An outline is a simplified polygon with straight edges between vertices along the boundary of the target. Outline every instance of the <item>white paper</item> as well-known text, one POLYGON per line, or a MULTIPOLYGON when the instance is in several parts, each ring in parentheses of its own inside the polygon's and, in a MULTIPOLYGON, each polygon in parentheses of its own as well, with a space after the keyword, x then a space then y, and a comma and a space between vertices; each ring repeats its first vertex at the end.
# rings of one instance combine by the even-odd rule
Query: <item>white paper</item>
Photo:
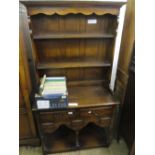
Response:
POLYGON ((39 100, 38 99, 37 104, 38 109, 49 109, 50 108, 50 104, 49 100, 39 100))
POLYGON ((70 103, 67 105, 72 106, 78 106, 78 103, 70 103))
POLYGON ((65 99, 66 97, 66 95, 64 95, 60 98, 65 99))
POLYGON ((96 24, 97 22, 97 20, 95 19, 88 19, 88 24, 96 24))

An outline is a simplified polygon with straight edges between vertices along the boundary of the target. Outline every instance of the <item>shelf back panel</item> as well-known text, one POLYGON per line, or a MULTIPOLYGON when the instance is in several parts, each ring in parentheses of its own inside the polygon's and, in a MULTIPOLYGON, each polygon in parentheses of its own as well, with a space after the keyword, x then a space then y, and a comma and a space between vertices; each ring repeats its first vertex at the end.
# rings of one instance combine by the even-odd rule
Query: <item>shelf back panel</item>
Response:
POLYGON ((60 60, 66 59, 81 58, 85 58, 86 61, 88 58, 101 61, 105 61, 106 60, 112 62, 113 49, 113 45, 114 39, 65 39, 67 40, 63 39, 59 40, 58 39, 54 40, 39 40, 35 41, 36 48, 38 57, 39 58, 39 62, 44 62, 60 60))
POLYGON ((77 68, 71 69, 73 68, 63 69, 53 69, 39 70, 38 73, 39 71, 39 76, 42 77, 45 73, 48 76, 66 76, 68 81, 76 81, 93 80, 107 80, 109 74, 108 70, 110 69, 106 68, 98 68, 94 67, 92 68, 77 68))
POLYGON ((50 16, 50 15, 39 14, 37 15, 31 16, 32 30, 34 35, 47 34, 52 34, 71 33, 95 33, 110 34, 114 34, 116 33, 115 30, 117 26, 117 16, 109 14, 101 15, 103 16, 98 16, 94 14, 86 16, 81 14, 70 14, 63 16, 62 16, 55 14, 50 16))
MULTIPOLYGON (((109 14, 101 15, 99 16, 95 14, 88 15, 78 14, 69 14, 62 16, 56 14, 52 15, 39 14, 29 17, 31 18, 32 38, 35 36, 39 36, 39 39, 34 39, 33 41, 35 46, 37 58, 38 58, 36 64, 43 63, 49 63, 49 67, 51 62, 55 62, 57 61, 63 63, 63 60, 68 66, 67 61, 72 62, 77 59, 82 63, 80 67, 70 68, 55 68, 46 68, 42 70, 37 69, 40 77, 45 74, 48 76, 66 76, 69 81, 88 80, 97 80, 108 79, 109 81, 109 76, 111 72, 111 67, 97 66, 99 67, 89 65, 89 67, 82 66, 85 62, 88 63, 90 59, 95 65, 99 62, 109 62, 112 66, 113 53, 114 43, 116 34, 117 20, 117 16, 109 14), (65 38, 56 38, 65 35, 65 38), (47 36, 51 36, 54 38, 51 38, 47 36), (91 37, 91 35, 96 37, 91 37), (57 36, 55 38, 52 36, 57 36), (71 36, 72 38, 68 38, 71 36), (108 37, 113 36, 115 37, 108 37), (82 38, 79 37, 82 36, 82 38)), ((72 67, 73 64, 70 63, 72 67)))

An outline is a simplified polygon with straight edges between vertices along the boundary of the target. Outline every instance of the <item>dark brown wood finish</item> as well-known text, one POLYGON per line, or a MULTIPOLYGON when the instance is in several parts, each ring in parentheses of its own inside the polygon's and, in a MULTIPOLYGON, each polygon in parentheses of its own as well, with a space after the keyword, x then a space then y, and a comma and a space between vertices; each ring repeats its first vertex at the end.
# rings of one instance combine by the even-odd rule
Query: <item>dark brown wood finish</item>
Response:
POLYGON ((117 26, 117 17, 112 15, 97 16, 97 15, 84 16, 83 14, 76 14, 78 15, 69 14, 65 16, 56 15, 50 16, 39 14, 40 15, 31 16, 32 34, 32 38, 35 38, 34 42, 38 59, 36 62, 38 70, 43 69, 45 70, 38 72, 41 77, 45 73, 49 76, 61 76, 66 75, 68 80, 79 80, 101 79, 103 75, 106 79, 109 74, 109 70, 104 62, 108 62, 112 65, 113 47, 115 35, 115 30, 117 26), (93 25, 87 24, 88 19, 93 19, 97 19, 97 24, 93 25), (106 66, 106 69, 102 68, 106 66))
POLYGON ((31 51, 35 56, 34 62, 38 77, 40 78, 45 74, 48 76, 66 76, 69 95, 69 103, 77 103, 76 107, 69 106, 68 108, 60 110, 38 110, 33 104, 33 110, 36 117, 37 125, 42 143, 44 154, 48 153, 73 150, 82 148, 86 148, 100 146, 107 146, 112 140, 116 123, 117 109, 119 101, 112 96, 105 86, 105 82, 108 85, 111 72, 111 68, 113 57, 114 42, 116 37, 116 30, 118 25, 117 20, 120 8, 124 3, 124 1, 115 2, 99 1, 32 1, 21 0, 21 1, 27 8, 29 23, 29 27, 32 45, 33 47, 31 51), (88 20, 93 20, 97 20, 95 24, 89 24, 88 20))
POLYGON ((77 0, 73 1, 69 0, 56 0, 58 1, 50 0, 20 0, 21 3, 25 4, 28 8, 36 6, 42 6, 40 7, 49 6, 56 6, 54 7, 59 6, 59 7, 64 6, 62 7, 67 6, 71 7, 72 6, 74 8, 78 6, 78 5, 82 7, 83 6, 88 7, 92 6, 93 7, 97 6, 100 7, 106 6, 107 7, 116 7, 120 8, 121 6, 127 2, 128 1, 123 0, 111 1, 113 0, 109 1, 109 0, 108 1, 104 0, 100 1, 102 0, 79 0, 81 1, 77 0))
POLYGON ((129 70, 129 66, 131 61, 131 57, 133 53, 134 44, 135 40, 135 0, 128 0, 127 10, 126 12, 124 28, 123 32, 122 41, 120 52, 119 66, 118 71, 115 94, 120 98, 121 103, 120 108, 123 114, 121 119, 124 120, 124 121, 120 123, 120 128, 124 127, 124 131, 122 133, 121 129, 118 133, 119 133, 118 139, 121 136, 123 136, 126 141, 127 145, 128 143, 128 148, 131 149, 131 144, 132 146, 132 150, 134 147, 134 121, 134 96, 134 82, 133 73, 131 76, 133 77, 129 79, 129 74, 131 73, 129 70), (131 95, 126 101, 125 102, 126 96, 128 96, 131 95), (128 83, 130 83, 130 91, 129 88, 128 83))
POLYGON ((37 40, 46 39, 46 40, 49 39, 72 39, 87 38, 114 38, 114 35, 112 34, 107 34, 93 33, 95 34, 83 33, 79 34, 78 32, 78 34, 74 33, 67 34, 63 33, 65 34, 42 34, 34 35, 33 39, 37 40))
POLYGON ((52 36, 53 34, 53 38, 58 36, 59 38, 59 34, 61 36, 66 34, 66 38, 73 37, 75 36, 75 38, 77 37, 79 38, 81 34, 81 37, 89 37, 89 35, 93 37, 93 33, 95 37, 105 37, 104 36, 104 34, 108 36, 108 34, 111 35, 115 35, 115 29, 117 25, 116 22, 116 16, 110 14, 106 14, 101 16, 94 15, 96 14, 86 16, 82 14, 75 14, 75 15, 70 12, 70 13, 64 16, 59 15, 55 14, 51 16, 52 15, 40 14, 32 16, 31 17, 33 34, 37 36, 38 35, 43 34, 41 35, 45 35, 47 34, 52 36), (96 19, 98 23, 94 24, 87 24, 87 20, 89 20, 90 19, 96 19), (45 22, 48 24, 44 24, 44 22, 45 22), (45 21, 43 22, 40 21, 45 21), (51 26, 52 24, 52 28, 51 26))
POLYGON ((125 19, 123 33, 121 46, 120 53, 119 66, 118 71, 118 75, 116 87, 116 92, 120 97, 120 98, 123 103, 126 88, 128 80, 129 72, 129 67, 132 54, 134 44, 135 40, 135 0, 128 0, 128 2, 125 19))
MULTIPOLYGON (((19 10, 20 27, 19 31, 20 31, 21 38, 20 36, 21 39, 20 39, 22 43, 20 43, 21 49, 22 51, 24 48, 25 52, 26 57, 27 55, 27 60, 24 60, 29 62, 28 65, 30 72, 31 81, 32 91, 36 92, 36 91, 38 87, 37 85, 38 81, 35 67, 35 64, 34 59, 35 61, 34 55, 32 49, 32 45, 29 33, 28 22, 26 8, 21 4, 20 3, 19 10)), ((29 78, 28 76, 27 78, 29 78)))
POLYGON ((20 145, 37 145, 39 144, 39 140, 37 137, 36 130, 35 126, 31 109, 30 99, 30 95, 32 91, 30 76, 28 65, 26 52, 27 48, 26 47, 27 45, 25 41, 25 29, 23 25, 24 24, 23 19, 24 21, 23 14, 23 8, 20 4, 20 20, 19 39, 19 141, 20 145))
POLYGON ((94 59, 95 60, 91 59, 86 59, 80 58, 82 59, 77 58, 73 58, 71 59, 66 59, 60 60, 62 59, 57 59, 53 61, 50 62, 38 63, 37 68, 41 70, 44 69, 56 69, 71 68, 85 68, 83 67, 87 68, 88 66, 88 68, 93 67, 110 67, 111 65, 111 63, 107 61, 103 62, 104 61, 98 61, 94 59))
POLYGON ((100 60, 109 60, 112 64, 111 60, 112 61, 111 55, 112 55, 113 44, 113 40, 109 39, 75 39, 77 40, 70 39, 64 40, 60 40, 54 39, 56 40, 47 40, 35 41, 36 48, 38 53, 37 54, 40 62, 41 61, 42 63, 43 60, 47 62, 48 61, 55 59, 61 60, 69 58, 81 58, 85 57, 85 61, 87 57, 88 58, 100 60), (108 45, 111 45, 112 47, 109 47, 108 49, 108 45))
POLYGON ((74 108, 66 110, 50 111, 38 112, 35 114, 39 117, 37 119, 39 126, 40 132, 42 139, 42 143, 43 149, 46 153, 57 152, 81 149, 83 148, 87 148, 101 146, 107 146, 111 141, 110 136, 112 136, 111 130, 114 126, 113 121, 114 117, 113 116, 113 110, 115 109, 115 105, 111 105, 113 106, 106 106, 91 108, 74 108), (105 130, 110 131, 107 135, 105 130))
POLYGON ((135 144, 134 145, 135 135, 135 59, 134 52, 133 50, 133 55, 129 71, 129 78, 126 90, 124 101, 122 109, 122 116, 120 126, 120 132, 119 132, 121 136, 123 136, 128 146, 129 150, 132 150, 135 144))

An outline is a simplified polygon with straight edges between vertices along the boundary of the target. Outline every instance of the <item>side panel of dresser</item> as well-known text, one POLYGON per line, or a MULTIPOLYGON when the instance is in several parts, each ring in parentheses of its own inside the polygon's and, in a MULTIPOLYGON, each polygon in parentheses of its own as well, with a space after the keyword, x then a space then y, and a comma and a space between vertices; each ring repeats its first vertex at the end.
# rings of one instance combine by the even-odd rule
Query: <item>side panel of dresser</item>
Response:
MULTIPOLYGON (((126 13, 124 26, 122 40, 120 52, 119 62, 117 78, 116 84, 116 88, 115 95, 119 98, 121 103, 120 106, 120 114, 119 119, 121 119, 121 114, 123 107, 127 86, 129 75, 129 67, 133 51, 134 44, 135 40, 135 0, 128 0, 126 13)), ((120 131, 118 126, 118 128, 117 138, 119 139, 120 137, 121 132, 120 131)), ((121 123, 120 123, 117 125, 120 126, 121 126, 121 123)))
POLYGON ((27 33, 25 31, 24 20, 23 16, 24 12, 22 12, 22 8, 20 7, 19 30, 19 141, 20 145, 37 145, 39 144, 39 140, 37 137, 36 130, 32 113, 31 109, 30 100, 30 94, 32 89, 30 80, 29 71, 26 53, 27 51, 25 39, 25 35, 23 34, 27 33))

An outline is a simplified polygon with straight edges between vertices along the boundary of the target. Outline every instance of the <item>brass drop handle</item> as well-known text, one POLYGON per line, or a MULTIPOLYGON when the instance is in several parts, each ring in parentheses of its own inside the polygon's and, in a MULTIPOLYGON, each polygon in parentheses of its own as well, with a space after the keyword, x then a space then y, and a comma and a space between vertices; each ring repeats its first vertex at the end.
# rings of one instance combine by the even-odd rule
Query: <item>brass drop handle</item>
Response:
POLYGON ((91 109, 89 112, 88 110, 88 114, 91 114, 92 113, 91 109))
POLYGON ((68 112, 68 115, 73 115, 73 112, 68 112))

